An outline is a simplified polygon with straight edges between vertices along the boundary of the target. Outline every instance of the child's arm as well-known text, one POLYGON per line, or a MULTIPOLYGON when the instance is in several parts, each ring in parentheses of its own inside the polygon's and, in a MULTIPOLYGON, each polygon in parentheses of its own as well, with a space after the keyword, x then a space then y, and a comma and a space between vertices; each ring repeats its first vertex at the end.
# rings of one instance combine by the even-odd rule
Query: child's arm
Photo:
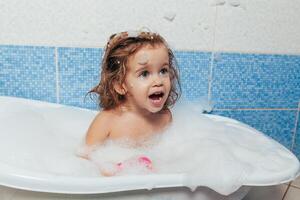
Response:
POLYGON ((90 125, 85 137, 85 144, 78 150, 77 155, 85 159, 89 159, 89 155, 98 145, 103 143, 108 137, 110 132, 110 124, 112 119, 109 113, 105 111, 103 111, 97 115, 93 121, 90 125))
POLYGON ((91 124, 87 132, 85 140, 87 146, 93 146, 98 145, 102 143, 108 138, 110 130, 110 126, 112 119, 111 114, 106 111, 103 111, 97 115, 91 124))
POLYGON ((103 111, 97 115, 90 125, 85 137, 85 144, 78 149, 76 154, 80 157, 85 159, 89 159, 89 156, 91 152, 93 152, 98 145, 101 144, 108 138, 110 130, 110 121, 112 120, 110 115, 107 111, 103 111))
MULTIPOLYGON (((85 144, 77 153, 78 156, 85 159, 90 160, 91 158, 89 157, 91 152, 93 152, 97 147, 97 146, 101 144, 109 137, 111 124, 113 123, 113 115, 106 111, 103 111, 97 115, 94 119, 90 125, 86 134, 85 140, 85 144)), ((103 176, 111 176, 115 175, 115 171, 114 173, 116 167, 114 165, 111 170, 110 168, 109 170, 104 168, 101 163, 95 163, 99 165, 100 171, 103 176)))

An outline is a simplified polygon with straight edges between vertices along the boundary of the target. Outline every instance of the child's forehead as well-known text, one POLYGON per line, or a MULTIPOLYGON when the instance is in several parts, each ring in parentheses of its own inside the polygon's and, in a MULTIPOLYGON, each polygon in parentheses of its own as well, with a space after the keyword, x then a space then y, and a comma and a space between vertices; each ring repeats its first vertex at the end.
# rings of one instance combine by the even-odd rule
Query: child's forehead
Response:
POLYGON ((129 57, 128 62, 128 68, 129 70, 137 68, 148 65, 159 65, 167 63, 168 65, 169 61, 169 56, 167 47, 166 47, 163 45, 157 45, 155 46, 149 45, 141 48, 134 54, 129 57))
POLYGON ((142 47, 138 50, 132 55, 131 56, 130 55, 131 59, 140 60, 140 58, 150 57, 151 55, 156 56, 157 59, 169 59, 169 57, 168 50, 166 46, 162 44, 152 45, 149 44, 142 47))

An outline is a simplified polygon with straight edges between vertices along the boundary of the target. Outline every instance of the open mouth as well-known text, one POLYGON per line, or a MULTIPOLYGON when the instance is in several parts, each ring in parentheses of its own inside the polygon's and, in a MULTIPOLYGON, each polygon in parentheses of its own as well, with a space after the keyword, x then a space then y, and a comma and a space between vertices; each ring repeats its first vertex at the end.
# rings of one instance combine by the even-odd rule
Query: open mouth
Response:
POLYGON ((156 92, 150 95, 149 96, 150 99, 153 100, 160 100, 164 95, 164 93, 162 92, 156 92))

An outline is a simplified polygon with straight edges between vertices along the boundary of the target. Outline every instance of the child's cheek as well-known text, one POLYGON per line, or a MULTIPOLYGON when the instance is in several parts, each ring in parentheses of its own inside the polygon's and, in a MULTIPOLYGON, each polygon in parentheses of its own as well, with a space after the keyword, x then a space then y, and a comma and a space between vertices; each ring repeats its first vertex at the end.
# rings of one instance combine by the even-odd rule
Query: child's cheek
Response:
POLYGON ((138 86, 147 86, 148 84, 148 80, 145 78, 138 78, 138 79, 133 82, 132 81, 133 87, 138 86))

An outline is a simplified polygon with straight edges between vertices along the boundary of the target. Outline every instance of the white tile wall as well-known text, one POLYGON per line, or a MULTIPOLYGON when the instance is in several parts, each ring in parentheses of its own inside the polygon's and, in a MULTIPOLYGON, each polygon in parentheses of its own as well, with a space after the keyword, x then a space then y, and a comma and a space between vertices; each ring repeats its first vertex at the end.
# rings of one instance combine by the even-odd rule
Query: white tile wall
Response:
POLYGON ((279 0, 205 0, 201 1, 197 0, 159 0, 155 1, 147 0, 116 0, 112 1, 100 0, 91 0, 87 1, 77 0, 33 0, 29 1, 11 0, 0 0, 0 44, 44 45, 53 46, 98 47, 103 47, 109 35, 116 32, 147 27, 162 34, 175 49, 182 49, 211 51, 215 50, 224 51, 269 53, 300 54, 300 19, 300 1, 296 0, 283 1, 279 0), (166 16, 174 16, 174 20, 167 20, 166 16), (224 2, 217 6, 215 2, 224 2))

